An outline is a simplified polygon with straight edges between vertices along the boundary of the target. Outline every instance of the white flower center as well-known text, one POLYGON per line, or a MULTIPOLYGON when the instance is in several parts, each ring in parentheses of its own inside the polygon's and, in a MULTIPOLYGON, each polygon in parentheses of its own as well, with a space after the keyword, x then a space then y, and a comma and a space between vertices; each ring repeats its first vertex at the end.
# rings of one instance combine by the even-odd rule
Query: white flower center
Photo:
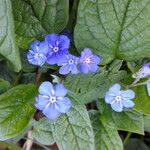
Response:
POLYGON ((90 58, 86 58, 85 61, 85 63, 90 63, 90 58))
POLYGON ((115 98, 116 101, 121 101, 122 99, 123 98, 119 95, 118 94, 115 98))
POLYGON ((60 51, 59 50, 59 47, 53 47, 53 51, 56 52, 60 51))
POLYGON ((39 56, 39 54, 37 53, 35 53, 34 57, 36 60, 39 56))
POLYGON ((57 102, 56 101, 56 97, 52 96, 51 96, 49 100, 51 103, 57 102))
POLYGON ((71 58, 68 62, 69 64, 73 64, 74 62, 73 58, 72 60, 71 58))

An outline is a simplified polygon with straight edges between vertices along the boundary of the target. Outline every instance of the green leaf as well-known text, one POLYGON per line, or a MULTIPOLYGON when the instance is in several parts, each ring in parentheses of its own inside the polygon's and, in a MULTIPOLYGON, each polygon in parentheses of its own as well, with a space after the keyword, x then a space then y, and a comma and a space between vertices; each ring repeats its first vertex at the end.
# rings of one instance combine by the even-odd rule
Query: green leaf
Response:
POLYGON ((113 0, 81 0, 79 4, 78 10, 77 23, 75 29, 75 43, 80 52, 84 47, 89 47, 93 49, 93 51, 102 57, 104 61, 103 63, 107 63, 116 58, 126 60, 133 60, 137 58, 148 56, 149 52, 150 42, 150 8, 149 10, 150 4, 150 0, 137 0, 139 1, 131 0, 123 0, 117 1, 113 0))
POLYGON ((141 140, 139 139, 134 139, 133 138, 129 139, 129 140, 126 144, 124 149, 127 150, 149 150, 149 149, 145 143, 141 140))
POLYGON ((135 94, 136 96, 134 100, 135 104, 134 109, 144 114, 150 115, 150 108, 149 110, 150 106, 150 99, 148 95, 146 86, 138 86, 132 89, 134 90, 136 94, 135 94))
POLYGON ((149 131, 150 133, 150 116, 144 116, 144 129, 145 131, 149 131))
POLYGON ((118 71, 113 73, 109 73, 106 71, 104 71, 100 73, 92 73, 88 74, 68 75, 64 83, 67 89, 73 92, 78 96, 80 101, 83 103, 88 103, 98 99, 98 98, 102 98, 109 87, 112 83, 118 82, 126 76, 126 72, 124 71, 118 71))
POLYGON ((13 88, 8 91, 0 96, 0 140, 6 140, 13 137, 17 136, 27 125, 29 123, 30 119, 33 114, 35 109, 34 106, 34 97, 36 96, 37 92, 35 85, 31 84, 27 84, 29 85, 20 85, 13 88))
MULTIPOLYGON (((0 149, 1 147, 1 146, 8 149, 9 150, 23 150, 23 149, 19 147, 12 143, 8 143, 3 141, 0 141, 0 149)), ((2 147, 2 149, 3 149, 3 148, 2 147)))
POLYGON ((88 112, 90 113, 90 117, 92 122, 93 128, 95 135, 95 144, 96 150, 123 150, 123 146, 122 141, 118 133, 117 129, 113 128, 111 128, 108 126, 104 124, 100 121, 100 113, 97 111, 92 110, 92 111, 88 112))
POLYGON ((41 120, 36 123, 33 127, 32 134, 33 138, 39 142, 40 143, 46 145, 53 145, 51 144, 55 143, 53 136, 51 127, 51 123, 48 119, 44 118, 41 119, 41 120))
POLYGON ((52 127, 53 133, 53 135, 57 144, 60 149, 61 150, 70 150, 71 147, 71 150, 84 150, 82 149, 90 150, 94 150, 95 148, 94 139, 94 135, 92 127, 88 113, 85 106, 77 103, 77 100, 70 96, 70 99, 75 103, 72 107, 66 114, 67 115, 61 115, 59 119, 54 122, 54 126, 52 127))
POLYGON ((103 99, 100 99, 97 103, 98 108, 101 114, 101 118, 100 118, 103 123, 110 126, 111 127, 115 127, 119 130, 127 131, 140 134, 144 134, 144 126, 143 115, 140 113, 130 109, 126 109, 122 112, 117 112, 113 111, 109 105, 110 104, 106 104, 103 99))
POLYGON ((35 39, 43 38, 44 35, 52 32, 56 32, 58 33, 60 32, 64 29, 67 24, 68 20, 69 6, 69 1, 67 0, 43 0, 45 1, 37 0, 16 0, 12 0, 14 17, 15 21, 16 31, 15 30, 17 41, 18 43, 21 48, 27 48, 29 43, 35 39))
POLYGON ((117 60, 117 59, 113 61, 110 66, 109 69, 110 72, 114 72, 118 71, 121 67, 123 62, 123 60, 117 60))
POLYGON ((23 84, 34 83, 35 83, 36 77, 36 73, 35 72, 33 73, 25 73, 23 74, 20 82, 23 84))
POLYGON ((9 0, 1 0, 0 5, 0 25, 1 23, 0 32, 0 54, 6 58, 11 64, 14 70, 14 71, 18 72, 21 68, 21 63, 19 54, 19 50, 17 46, 15 41, 14 26, 14 22, 13 18, 12 11, 11 1, 9 0))
POLYGON ((0 94, 1 94, 8 90, 11 86, 9 82, 0 78, 0 94))
POLYGON ((5 63, 7 62, 2 61, 4 62, 0 62, 0 78, 4 78, 2 79, 9 81, 10 83, 14 82, 14 81, 16 77, 17 73, 14 72, 10 69, 12 68, 9 68, 7 64, 5 63))

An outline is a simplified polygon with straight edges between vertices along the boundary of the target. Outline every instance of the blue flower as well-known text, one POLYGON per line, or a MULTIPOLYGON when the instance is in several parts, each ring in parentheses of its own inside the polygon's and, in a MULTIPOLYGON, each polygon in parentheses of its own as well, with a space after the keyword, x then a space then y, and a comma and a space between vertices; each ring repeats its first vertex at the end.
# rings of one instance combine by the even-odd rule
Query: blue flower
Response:
POLYGON ((79 58, 74 56, 70 54, 66 54, 62 59, 59 59, 58 64, 60 66, 61 66, 63 67, 60 67, 59 72, 59 73, 64 75, 70 73, 75 74, 79 73, 78 68, 79 58))
POLYGON ((60 35, 53 33, 52 34, 48 34, 45 38, 45 40, 48 46, 49 54, 48 52, 47 63, 50 64, 57 64, 58 60, 62 58, 68 51, 70 43, 70 41, 68 37, 64 35, 60 35))
POLYGON ((47 50, 48 50, 46 45, 45 42, 35 41, 31 44, 31 50, 29 50, 29 52, 27 54, 27 58, 29 62, 30 63, 35 65, 42 66, 45 62, 47 58, 46 56, 47 54, 47 50))
POLYGON ((96 55, 92 54, 91 50, 89 48, 85 48, 82 52, 81 54, 80 61, 80 71, 84 73, 96 72, 98 69, 98 65, 101 61, 100 57, 96 55))
POLYGON ((144 76, 142 77, 150 75, 150 63, 145 63, 142 68, 141 68, 139 72, 140 72, 141 76, 142 75, 144 76))
POLYGON ((37 109, 42 110, 43 113, 47 118, 52 119, 56 119, 61 113, 65 113, 69 110, 72 105, 71 100, 70 102, 69 98, 65 97, 67 93, 67 91, 63 84, 59 83, 57 83, 54 87, 50 82, 46 81, 42 83, 39 88, 39 94, 36 98, 35 107, 36 105, 37 109))
POLYGON ((133 90, 121 90, 121 86, 119 84, 115 84, 108 89, 110 90, 106 92, 105 97, 105 102, 111 105, 112 109, 117 112, 119 112, 123 111, 123 107, 128 108, 130 108, 134 106, 134 102, 132 102, 132 100, 135 96, 135 94, 133 90))
POLYGON ((150 82, 147 83, 147 89, 149 97, 150 95, 150 82))

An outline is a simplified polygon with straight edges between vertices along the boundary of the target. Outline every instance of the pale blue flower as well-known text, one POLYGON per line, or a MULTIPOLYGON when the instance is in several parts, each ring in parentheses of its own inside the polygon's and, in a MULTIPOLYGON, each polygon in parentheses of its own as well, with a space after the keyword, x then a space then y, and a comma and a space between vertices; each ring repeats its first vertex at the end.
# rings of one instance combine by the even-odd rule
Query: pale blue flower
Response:
POLYGON ((97 72, 98 68, 98 64, 101 62, 101 58, 97 55, 93 54, 90 48, 84 48, 84 49, 81 53, 80 62, 80 66, 79 64, 80 68, 80 71, 84 73, 97 72))
POLYGON ((74 56, 70 54, 66 54, 62 59, 59 59, 57 64, 59 65, 57 66, 61 66, 59 70, 59 73, 64 75, 70 73, 75 74, 79 73, 78 68, 79 58, 74 56))
POLYGON ((110 90, 106 92, 105 97, 105 102, 111 105, 111 106, 114 111, 119 112, 123 111, 123 107, 128 108, 130 108, 134 106, 134 102, 132 100, 135 96, 135 94, 133 90, 121 90, 121 86, 119 84, 115 84, 113 85, 108 89, 110 90))
POLYGON ((42 66, 46 61, 47 57, 47 51, 48 53, 47 44, 46 46, 45 42, 35 41, 31 44, 31 48, 27 54, 27 58, 29 62, 30 63, 34 65, 42 66))
POLYGON ((46 81, 42 83, 39 88, 39 94, 36 98, 36 100, 35 105, 37 109, 42 110, 43 114, 48 118, 51 119, 55 119, 59 117, 61 113, 65 113, 68 112, 68 111, 72 105, 72 104, 68 97, 66 97, 67 91, 63 84, 59 83, 57 83, 54 87, 50 82, 46 81))

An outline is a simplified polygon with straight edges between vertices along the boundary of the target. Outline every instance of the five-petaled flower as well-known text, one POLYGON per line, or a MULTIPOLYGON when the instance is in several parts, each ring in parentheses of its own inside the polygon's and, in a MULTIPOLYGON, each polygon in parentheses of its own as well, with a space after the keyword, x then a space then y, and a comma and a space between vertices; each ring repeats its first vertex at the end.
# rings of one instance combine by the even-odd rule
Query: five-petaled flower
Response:
POLYGON ((57 66, 61 66, 59 70, 59 73, 64 75, 70 73, 75 74, 79 73, 78 68, 79 58, 74 56, 70 54, 66 54, 62 59, 59 59, 57 64, 59 65, 57 66))
POLYGON ((29 62, 30 63, 35 65, 42 66, 45 62, 47 58, 46 56, 47 54, 47 50, 48 50, 46 45, 45 42, 35 41, 31 44, 31 50, 29 50, 29 52, 27 54, 27 58, 29 62))
POLYGON ((91 49, 87 48, 83 48, 85 49, 81 52, 80 63, 80 71, 84 73, 96 72, 98 69, 98 65, 101 61, 101 58, 98 56, 94 54, 92 54, 91 49))
POLYGON ((47 63, 50 64, 57 64, 58 60, 62 58, 68 51, 70 43, 70 41, 68 37, 64 35, 54 34, 56 33, 50 33, 52 34, 48 34, 45 38, 45 42, 47 43, 48 47, 48 52, 47 63))
POLYGON ((54 119, 58 118, 61 113, 65 113, 69 110, 72 105, 71 101, 66 97, 67 91, 63 84, 59 83, 57 83, 54 87, 50 82, 46 81, 42 83, 39 88, 39 94, 36 98, 35 107, 36 105, 37 109, 42 110, 43 114, 48 118, 50 119, 54 119))
POLYGON ((114 111, 119 112, 123 111, 123 107, 128 108, 130 108, 134 106, 134 102, 132 102, 132 100, 135 96, 135 94, 133 90, 121 90, 121 86, 120 85, 116 83, 117 84, 112 85, 109 89, 110 90, 106 92, 105 97, 105 102, 111 105, 111 106, 114 111))

